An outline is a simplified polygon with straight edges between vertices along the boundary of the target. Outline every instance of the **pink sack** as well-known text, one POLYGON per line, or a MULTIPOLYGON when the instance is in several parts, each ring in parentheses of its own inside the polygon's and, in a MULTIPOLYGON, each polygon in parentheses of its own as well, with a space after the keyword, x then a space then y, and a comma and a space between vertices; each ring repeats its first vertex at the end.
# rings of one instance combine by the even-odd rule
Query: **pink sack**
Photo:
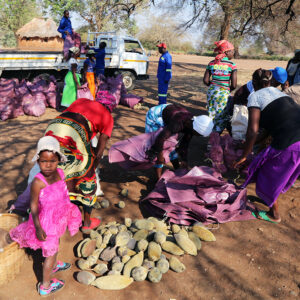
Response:
POLYGON ((74 46, 79 48, 80 50, 81 48, 81 38, 80 34, 74 31, 73 32, 73 36, 74 46))
POLYGON ((45 94, 41 92, 37 92, 32 94, 33 95, 34 101, 42 101, 47 108, 48 105, 45 94))
POLYGON ((117 77, 111 77, 107 78, 108 89, 110 93, 114 96, 117 102, 117 104, 119 104, 121 96, 121 88, 123 83, 123 79, 122 75, 118 75, 117 77))
POLYGON ((10 99, 12 98, 9 97, 1 97, 0 100, 0 112, 4 109, 7 104, 10 103, 10 99))
POLYGON ((112 112, 115 108, 117 105, 117 103, 115 97, 108 91, 99 91, 96 96, 96 101, 97 101, 102 104, 106 106, 112 112))
POLYGON ((57 98, 56 92, 48 92, 46 96, 47 103, 49 107, 56 108, 57 104, 56 106, 57 98))
POLYGON ((50 82, 47 93, 44 94, 46 94, 46 98, 48 105, 49 106, 53 108, 56 108, 56 86, 54 82, 50 82))
POLYGON ((16 117, 24 115, 24 113, 20 99, 14 98, 10 99, 9 100, 6 105, 5 105, 1 111, 0 115, 0 119, 4 121, 8 119, 16 118, 16 117))
POLYGON ((21 102, 24 107, 25 104, 29 104, 33 102, 33 97, 29 92, 28 90, 28 93, 24 94, 21 99, 21 102))
POLYGON ((1 78, 0 81, 0 97, 9 97, 11 98, 15 97, 15 90, 16 84, 14 80, 10 79, 1 78))
POLYGON ((121 104, 128 107, 133 108, 136 104, 144 102, 143 101, 143 97, 138 96, 131 94, 126 94, 121 98, 120 103, 121 104))
POLYGON ((72 47, 74 47, 74 41, 71 35, 69 35, 71 34, 67 35, 64 41, 64 45, 63 49, 64 55, 64 59, 67 60, 69 55, 69 49, 72 47))
POLYGON ((31 116, 35 116, 38 117, 44 114, 46 109, 46 108, 45 104, 43 100, 34 100, 33 102, 23 105, 24 113, 31 116))
POLYGON ((15 93, 17 97, 21 97, 25 94, 29 92, 27 86, 26 81, 23 79, 18 86, 15 87, 15 93))
POLYGON ((41 92, 47 92, 48 88, 48 83, 44 80, 39 78, 35 78, 33 82, 31 83, 28 82, 27 85, 29 89, 32 93, 41 92))
POLYGON ((88 86, 88 83, 86 83, 82 85, 80 89, 77 90, 77 99, 81 98, 85 98, 90 100, 94 100, 93 96, 92 95, 88 86))

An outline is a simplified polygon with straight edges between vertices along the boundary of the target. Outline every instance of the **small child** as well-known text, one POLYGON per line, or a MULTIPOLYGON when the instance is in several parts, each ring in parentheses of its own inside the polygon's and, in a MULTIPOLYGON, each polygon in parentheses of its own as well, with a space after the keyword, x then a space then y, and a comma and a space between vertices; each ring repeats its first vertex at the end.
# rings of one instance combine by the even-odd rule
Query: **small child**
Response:
POLYGON ((60 151, 59 143, 54 137, 46 136, 39 140, 36 154, 32 160, 38 162, 41 172, 36 175, 32 183, 30 206, 31 212, 28 221, 21 224, 10 231, 10 235, 11 239, 19 243, 20 247, 26 247, 34 249, 42 249, 42 253, 45 258, 43 265, 43 281, 38 284, 38 291, 41 296, 46 296, 60 290, 64 285, 64 281, 53 278, 51 280, 52 275, 56 272, 69 269, 71 265, 57 260, 57 256, 59 245, 59 240, 68 227, 70 234, 73 235, 77 233, 82 222, 80 210, 73 204, 70 201, 66 184, 64 180, 64 173, 62 169, 57 168, 59 162, 65 162, 66 158, 60 151))

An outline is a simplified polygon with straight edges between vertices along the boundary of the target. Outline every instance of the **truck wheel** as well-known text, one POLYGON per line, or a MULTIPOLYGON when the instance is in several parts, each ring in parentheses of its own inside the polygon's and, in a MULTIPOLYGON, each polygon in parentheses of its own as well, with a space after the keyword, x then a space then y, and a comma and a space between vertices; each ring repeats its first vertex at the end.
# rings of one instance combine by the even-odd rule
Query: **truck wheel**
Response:
POLYGON ((121 73, 123 77, 123 82, 127 91, 134 89, 135 85, 135 81, 136 79, 135 75, 131 72, 130 71, 126 71, 121 73))

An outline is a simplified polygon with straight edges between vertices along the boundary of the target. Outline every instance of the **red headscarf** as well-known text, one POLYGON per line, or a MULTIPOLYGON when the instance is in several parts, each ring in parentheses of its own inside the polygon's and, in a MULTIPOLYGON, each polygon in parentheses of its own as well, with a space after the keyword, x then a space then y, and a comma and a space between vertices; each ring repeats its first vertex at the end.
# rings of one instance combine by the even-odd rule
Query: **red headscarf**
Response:
POLYGON ((215 58, 216 63, 220 62, 226 55, 225 54, 226 51, 233 50, 234 48, 234 47, 231 43, 226 40, 220 40, 220 41, 213 43, 217 46, 214 50, 214 52, 218 52, 219 53, 215 58))

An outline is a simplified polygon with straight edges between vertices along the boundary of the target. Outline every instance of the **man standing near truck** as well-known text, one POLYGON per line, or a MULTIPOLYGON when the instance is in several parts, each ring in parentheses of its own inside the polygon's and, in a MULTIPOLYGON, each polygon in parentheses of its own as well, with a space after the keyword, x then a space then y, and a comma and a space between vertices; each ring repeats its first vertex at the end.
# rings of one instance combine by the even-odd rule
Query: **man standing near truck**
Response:
POLYGON ((162 54, 160 57, 158 65, 157 75, 158 81, 158 94, 159 104, 166 104, 168 88, 170 79, 172 78, 172 57, 167 50, 167 46, 165 43, 161 43, 157 45, 159 53, 162 54))
POLYGON ((62 34, 62 37, 65 41, 66 36, 70 34, 71 36, 73 33, 71 21, 69 17, 69 12, 70 11, 66 10, 64 11, 64 15, 60 22, 59 26, 57 30, 62 34))
POLYGON ((97 78, 100 74, 104 75, 105 67, 105 59, 106 51, 105 53, 106 44, 105 42, 101 42, 99 46, 99 49, 95 49, 96 55, 95 54, 96 60, 96 74, 97 78))

